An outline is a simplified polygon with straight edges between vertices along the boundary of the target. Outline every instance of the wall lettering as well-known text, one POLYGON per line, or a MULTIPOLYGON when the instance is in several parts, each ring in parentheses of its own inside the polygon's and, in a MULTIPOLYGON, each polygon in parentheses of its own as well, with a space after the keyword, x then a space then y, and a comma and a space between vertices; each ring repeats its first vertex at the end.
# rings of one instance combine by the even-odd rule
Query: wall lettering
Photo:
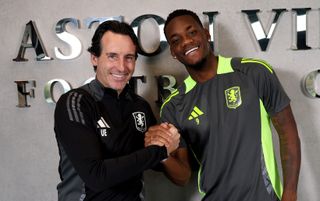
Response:
MULTIPOLYGON (((164 51, 168 46, 163 30, 165 20, 160 16, 152 14, 146 14, 137 17, 130 23, 139 39, 141 52, 139 54, 149 57, 157 55, 164 51), (151 52, 142 47, 141 42, 140 32, 143 27, 143 22, 148 19, 152 19, 159 30, 159 43, 158 48, 151 52)), ((284 8, 279 9, 272 9, 273 19, 271 26, 266 30, 259 19, 258 14, 261 11, 257 9, 241 11, 247 18, 254 36, 259 46, 261 51, 266 51, 271 44, 271 40, 275 33, 276 28, 279 24, 282 15, 289 11, 284 8)), ((81 42, 78 37, 70 33, 66 29, 66 25, 69 24, 76 29, 81 29, 81 22, 75 18, 63 18, 57 22, 55 29, 56 36, 70 46, 70 54, 63 53, 59 47, 54 47, 55 58, 61 60, 67 60, 76 59, 81 53, 83 48, 81 42)), ((12 61, 19 62, 26 62, 29 60, 25 56, 26 49, 32 49, 36 52, 36 61, 49 61, 54 59, 47 54, 44 43, 41 39, 41 35, 38 30, 35 22, 30 20, 26 25, 18 53, 16 57, 12 61)), ((308 50, 312 48, 307 45, 307 16, 311 8, 295 8, 291 10, 294 22, 293 33, 293 43, 290 50, 308 50)), ((176 78, 170 75, 160 75, 155 78, 157 80, 158 94, 157 105, 160 106, 169 93, 175 89, 176 85, 176 78)), ((27 97, 34 98, 35 96, 33 87, 36 87, 36 80, 27 80, 25 81, 16 81, 18 94, 18 103, 17 107, 30 107, 27 101, 27 97), (27 86, 31 87, 28 92, 27 86)), ((317 83, 317 77, 319 70, 309 73, 303 81, 303 92, 309 97, 316 98, 320 98, 317 83)), ((65 92, 72 88, 68 82, 62 79, 54 79, 49 81, 44 88, 44 92, 45 100, 49 103, 56 103, 53 93, 54 85, 60 84, 65 92)), ((211 35, 210 44, 213 47, 216 41, 215 34, 215 18, 220 13, 216 11, 202 12, 208 19, 207 27, 211 35)), ((94 23, 101 23, 107 20, 113 20, 124 21, 124 16, 113 16, 109 17, 90 17, 83 20, 85 29, 90 29, 94 23)), ((139 80, 143 83, 147 83, 145 76, 133 77, 129 84, 136 90, 138 85, 136 84, 139 80)), ((92 80, 94 78, 89 78, 86 83, 92 80)))
POLYGON ((28 105, 27 99, 28 95, 30 98, 35 98, 34 88, 36 87, 36 81, 34 80, 26 80, 22 81, 15 81, 15 82, 17 85, 18 99, 18 103, 17 107, 30 107, 30 105, 28 105), (29 87, 30 84, 31 86, 31 88, 28 92, 27 89, 27 83, 29 87))

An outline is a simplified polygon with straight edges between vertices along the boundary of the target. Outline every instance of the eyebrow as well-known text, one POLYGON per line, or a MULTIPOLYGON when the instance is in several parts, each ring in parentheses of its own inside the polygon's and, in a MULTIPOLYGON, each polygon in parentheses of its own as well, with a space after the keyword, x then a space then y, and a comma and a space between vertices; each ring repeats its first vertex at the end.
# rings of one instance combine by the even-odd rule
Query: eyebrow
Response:
POLYGON ((190 25, 185 29, 187 30, 189 30, 194 26, 190 25))
MULTIPOLYGON (((119 53, 113 52, 105 52, 106 55, 121 55, 119 53)), ((124 54, 124 56, 135 56, 135 53, 126 53, 128 54, 124 54)))
MULTIPOLYGON (((192 27, 194 26, 190 25, 188 27, 187 26, 185 30, 187 30, 187 31, 191 29, 192 29, 192 27)), ((179 34, 174 34, 172 35, 171 35, 169 39, 171 40, 172 38, 178 35, 179 34)))
POLYGON ((106 55, 114 55, 118 53, 112 52, 105 52, 106 55))
POLYGON ((125 54, 125 56, 129 56, 136 57, 136 54, 132 53, 127 53, 129 54, 125 54))

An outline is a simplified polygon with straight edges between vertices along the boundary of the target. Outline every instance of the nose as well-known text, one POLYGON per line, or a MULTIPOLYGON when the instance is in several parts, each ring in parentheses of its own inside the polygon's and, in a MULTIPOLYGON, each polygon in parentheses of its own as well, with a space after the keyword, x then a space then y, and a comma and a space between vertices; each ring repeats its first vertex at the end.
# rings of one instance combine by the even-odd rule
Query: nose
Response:
POLYGON ((188 45, 193 42, 193 38, 187 35, 187 37, 186 35, 183 39, 183 45, 185 45, 183 46, 188 45))
POLYGON ((125 71, 126 67, 126 62, 125 58, 121 57, 118 61, 117 68, 119 71, 125 71))

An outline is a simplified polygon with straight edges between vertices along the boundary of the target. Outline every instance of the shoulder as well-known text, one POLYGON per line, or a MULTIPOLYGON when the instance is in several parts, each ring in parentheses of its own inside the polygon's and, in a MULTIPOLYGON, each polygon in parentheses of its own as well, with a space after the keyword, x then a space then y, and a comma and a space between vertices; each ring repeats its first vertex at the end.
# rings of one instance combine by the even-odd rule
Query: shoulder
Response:
POLYGON ((98 106, 95 101, 88 92, 78 88, 79 89, 73 89, 67 92, 60 97, 56 105, 54 113, 55 124, 56 126, 64 124, 75 123, 79 123, 82 125, 89 125, 92 119, 96 119, 99 113, 98 106))
POLYGON ((72 89, 65 93, 61 95, 58 101, 58 102, 60 101, 64 101, 62 100, 73 98, 73 99, 77 98, 81 98, 83 97, 88 98, 92 96, 84 89, 80 88, 75 88, 77 89, 72 89))
POLYGON ((185 82, 180 85, 173 91, 171 93, 164 101, 161 106, 160 111, 161 111, 165 108, 171 105, 173 107, 177 106, 184 98, 186 93, 187 93, 187 86, 185 82))
POLYGON ((245 74, 274 74, 274 71, 272 67, 269 63, 264 60, 253 58, 246 58, 234 57, 236 58, 232 58, 231 63, 232 66, 235 71, 237 71, 241 72, 245 74))
POLYGON ((72 89, 69 91, 61 95, 58 101, 57 100, 56 108, 62 107, 63 108, 67 107, 68 108, 79 108, 84 107, 87 105, 93 105, 95 101, 94 100, 90 94, 85 90, 81 88, 75 88, 77 89, 72 89))

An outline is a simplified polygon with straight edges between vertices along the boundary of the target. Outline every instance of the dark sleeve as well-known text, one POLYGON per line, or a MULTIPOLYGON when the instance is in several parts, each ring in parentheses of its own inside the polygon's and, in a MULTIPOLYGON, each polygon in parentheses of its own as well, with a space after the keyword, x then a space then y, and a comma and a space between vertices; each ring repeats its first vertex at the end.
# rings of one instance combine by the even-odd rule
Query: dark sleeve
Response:
POLYGON ((179 147, 181 148, 185 148, 186 146, 186 142, 183 135, 183 132, 177 120, 176 119, 176 115, 174 114, 177 114, 176 109, 175 105, 174 107, 174 102, 173 98, 169 96, 165 102, 163 104, 160 111, 160 121, 163 122, 167 122, 173 124, 178 130, 181 135, 179 147))
POLYGON ((174 114, 175 114, 175 107, 173 107, 172 102, 167 102, 163 104, 161 108, 160 117, 160 121, 163 122, 168 122, 174 125, 180 130, 178 127, 179 127, 179 126, 174 114))
POLYGON ((290 102, 290 100, 283 88, 275 72, 270 65, 265 62, 259 64, 251 69, 251 71, 253 75, 253 79, 257 88, 259 96, 261 99, 266 110, 270 116, 275 116, 273 115, 277 113, 284 109, 290 102))
POLYGON ((89 188, 98 191, 114 186, 142 173, 145 170, 151 168, 167 157, 167 155, 165 147, 153 146, 134 152, 128 155, 115 158, 106 159, 100 138, 96 133, 96 126, 91 119, 95 119, 92 105, 85 96, 75 92, 71 92, 61 97, 57 103, 54 116, 56 137, 61 143, 66 152, 68 157, 71 161, 79 175, 84 181, 89 188))

